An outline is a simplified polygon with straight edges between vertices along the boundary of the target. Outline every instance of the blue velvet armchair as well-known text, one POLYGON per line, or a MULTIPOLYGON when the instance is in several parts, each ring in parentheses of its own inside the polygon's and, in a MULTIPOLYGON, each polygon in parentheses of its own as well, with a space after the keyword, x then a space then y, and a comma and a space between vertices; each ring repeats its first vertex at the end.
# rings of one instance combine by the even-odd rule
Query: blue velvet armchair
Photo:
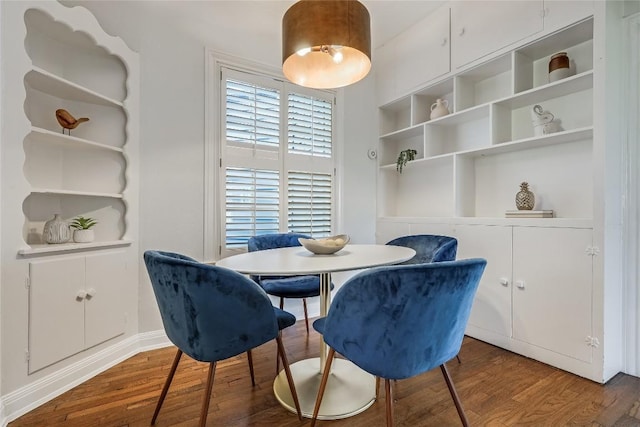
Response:
POLYGON ((247 351, 253 384, 253 369, 250 350, 275 338, 300 420, 301 414, 296 392, 280 335, 281 330, 294 324, 296 320, 293 315, 272 306, 267 294, 252 281, 235 271, 201 263, 191 258, 175 253, 155 251, 145 251, 144 259, 167 336, 178 349, 157 404, 151 423, 155 423, 183 352, 197 361, 209 362, 209 373, 200 418, 200 426, 205 426, 217 361, 223 360, 247 351))
POLYGON ((467 426, 468 422, 445 364, 460 350, 474 297, 486 264, 485 259, 470 259, 457 261, 381 267, 362 272, 348 280, 336 294, 327 316, 316 320, 312 326, 321 333, 329 349, 311 424, 315 425, 333 359, 337 352, 364 370, 379 378, 385 378, 387 426, 393 426, 393 399, 390 380, 409 378, 440 366, 463 425, 467 426))
MULTIPOLYGON (((302 299, 307 333, 309 332, 308 312, 307 309, 306 298, 320 296, 320 280, 318 275, 307 275, 305 276, 251 276, 254 281, 264 288, 266 293, 280 298, 279 303, 280 310, 284 308, 284 298, 295 298, 302 299)), ((299 243, 298 238, 311 238, 307 235, 298 233, 274 233, 255 236, 251 237, 248 241, 247 246, 249 252, 288 247, 303 246, 299 243)), ((332 282, 331 289, 335 288, 332 282)))
POLYGON ((403 265, 447 261, 451 261, 456 259, 457 245, 457 241, 454 237, 438 235, 422 234, 420 235, 411 235, 399 237, 388 242, 387 245, 403 246, 411 248, 416 251, 416 255, 411 259, 401 264, 403 265))

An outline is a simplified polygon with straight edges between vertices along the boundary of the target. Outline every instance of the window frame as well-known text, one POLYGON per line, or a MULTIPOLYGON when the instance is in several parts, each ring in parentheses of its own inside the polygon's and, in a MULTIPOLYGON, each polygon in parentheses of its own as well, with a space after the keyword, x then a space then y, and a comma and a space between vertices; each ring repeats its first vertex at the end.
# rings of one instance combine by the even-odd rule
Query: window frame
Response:
MULTIPOLYGON (((224 180, 225 162, 225 124, 222 118, 226 109, 224 97, 225 85, 222 77, 224 68, 254 75, 257 79, 269 78, 294 87, 293 92, 309 96, 313 96, 321 92, 333 98, 332 155, 331 159, 332 163, 331 169, 333 185, 332 210, 332 231, 338 228, 341 222, 340 207, 340 159, 342 152, 342 142, 337 129, 341 129, 341 115, 338 107, 341 103, 342 91, 319 91, 294 85, 286 80, 279 69, 275 69, 266 65, 240 59, 206 48, 205 109, 205 155, 204 212, 204 261, 210 262, 245 250, 225 250, 225 184, 224 180)), ((286 206, 287 198, 287 171, 291 169, 286 161, 288 146, 285 135, 283 135, 280 150, 281 174, 281 197, 284 202, 280 214, 280 227, 283 232, 287 230, 288 223, 286 206)), ((281 102, 286 103, 287 91, 281 95, 281 102)), ((308 172, 316 172, 312 169, 304 169, 308 172)), ((283 121, 287 120, 282 113, 283 121)))

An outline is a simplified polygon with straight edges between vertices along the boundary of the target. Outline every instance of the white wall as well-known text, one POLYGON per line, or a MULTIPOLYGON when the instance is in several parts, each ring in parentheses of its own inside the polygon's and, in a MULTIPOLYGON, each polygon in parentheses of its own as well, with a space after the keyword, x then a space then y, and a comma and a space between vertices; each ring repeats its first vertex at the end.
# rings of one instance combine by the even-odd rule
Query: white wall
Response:
MULTIPOLYGON (((179 16, 174 20, 152 2, 63 1, 65 5, 81 5, 92 11, 107 33, 120 37, 133 49, 140 53, 141 71, 141 151, 140 208, 141 252, 147 249, 161 249, 181 252, 202 260, 204 256, 203 224, 204 198, 204 155, 205 47, 275 67, 280 67, 280 17, 274 23, 275 33, 250 35, 241 24, 232 20, 222 27, 197 28, 201 23, 181 28, 179 16)), ((342 193, 344 218, 339 229, 353 236, 353 241, 360 243, 373 242, 375 223, 375 162, 366 158, 367 149, 376 143, 376 128, 372 123, 376 111, 375 107, 372 77, 344 90, 343 119, 343 133, 339 130, 338 139, 345 141, 344 156, 345 166, 342 193)), ((139 327, 140 332, 162 329, 156 304, 143 265, 141 269, 139 327)), ((198 2, 185 2, 184 7, 198 7, 198 2)), ((310 309, 312 316, 316 305, 312 303, 310 309)), ((222 1, 220 14, 224 14, 222 1)), ((246 2, 249 11, 251 2, 246 2)))

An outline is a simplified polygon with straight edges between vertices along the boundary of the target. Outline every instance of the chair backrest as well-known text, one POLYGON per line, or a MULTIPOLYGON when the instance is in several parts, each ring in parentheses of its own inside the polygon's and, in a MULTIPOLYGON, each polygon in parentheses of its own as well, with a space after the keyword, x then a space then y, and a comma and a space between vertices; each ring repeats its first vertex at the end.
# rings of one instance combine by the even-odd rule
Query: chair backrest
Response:
POLYGON ((326 318, 323 337, 327 344, 369 373, 386 379, 397 379, 408 378, 436 367, 456 356, 460 349, 475 293, 486 264, 484 258, 400 266, 379 267, 362 272, 348 280, 337 292, 326 318))
POLYGON ((387 245, 403 246, 411 248, 416 251, 416 255, 411 259, 400 264, 402 265, 448 261, 452 261, 456 259, 457 245, 457 239, 449 236, 422 234, 420 235, 411 235, 399 237, 388 242, 387 245))
POLYGON ((232 270, 200 263, 193 259, 180 254, 150 250, 144 253, 144 259, 158 305, 165 330, 169 339, 182 351, 197 360, 207 362, 222 360, 244 352, 273 339, 278 335, 278 326, 271 302, 263 289, 244 276, 232 270))
POLYGON ((301 246, 297 238, 311 238, 307 235, 298 233, 274 233, 272 234, 266 234, 254 236, 249 239, 247 245, 249 252, 279 248, 301 246))

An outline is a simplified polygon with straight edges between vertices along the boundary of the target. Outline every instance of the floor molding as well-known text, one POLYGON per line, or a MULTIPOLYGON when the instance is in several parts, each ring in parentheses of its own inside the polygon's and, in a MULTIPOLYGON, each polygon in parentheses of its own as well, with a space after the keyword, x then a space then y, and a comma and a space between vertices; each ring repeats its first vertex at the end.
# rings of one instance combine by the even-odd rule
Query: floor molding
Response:
POLYGON ((139 334, 126 339, 59 370, 5 395, 0 397, 0 425, 5 426, 11 421, 21 416, 48 401, 129 358, 141 352, 165 347, 171 344, 163 329, 139 334))

